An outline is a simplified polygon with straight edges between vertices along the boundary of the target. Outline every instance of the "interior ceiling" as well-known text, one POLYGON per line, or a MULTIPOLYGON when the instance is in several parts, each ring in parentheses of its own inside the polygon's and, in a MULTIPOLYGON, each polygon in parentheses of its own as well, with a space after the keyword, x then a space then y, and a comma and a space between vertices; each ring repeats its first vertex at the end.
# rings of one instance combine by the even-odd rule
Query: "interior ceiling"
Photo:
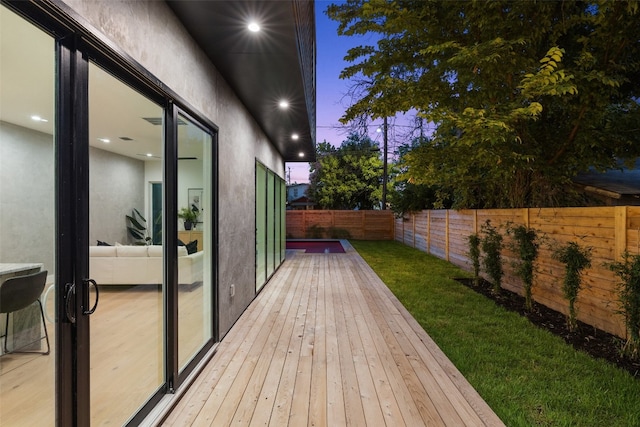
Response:
POLYGON ((287 161, 311 161, 315 155, 315 142, 310 128, 315 127, 315 112, 309 113, 305 99, 304 85, 296 39, 294 8, 292 0, 225 1, 177 0, 167 2, 195 40, 208 56, 287 161), (262 30, 253 34, 246 27, 252 20, 260 24, 262 30), (285 98, 291 106, 286 110, 279 109, 278 102, 285 98), (293 132, 301 136, 297 142, 291 139, 293 132), (304 157, 298 155, 302 152, 304 157))
MULTIPOLYGON (((297 53, 291 1, 188 1, 170 2, 171 6, 235 91, 270 139, 274 142, 286 161, 310 161, 315 156, 315 144, 312 140, 310 119, 306 106, 302 79, 297 53), (255 34, 246 31, 247 23, 251 18, 261 22, 262 32, 255 34), (277 103, 282 99, 287 99, 290 104, 289 110, 281 110, 277 103), (298 141, 291 140, 292 132, 301 136, 298 141)), ((4 8, 0 8, 0 72, 3 84, 0 88, 0 120, 53 135, 54 119, 54 43, 50 37, 4 8), (49 121, 39 123, 30 118, 36 114, 49 121)), ((161 108, 96 67, 92 67, 90 82, 90 111, 110 112, 107 114, 92 114, 90 122, 90 145, 139 159, 148 153, 154 154, 153 160, 161 156, 161 128, 144 119, 160 119, 162 112, 161 108), (112 141, 106 145, 97 138, 108 138, 112 141)), ((180 156, 195 156, 198 154, 181 151, 180 156)))
MULTIPOLYGON (((54 84, 55 70, 54 39, 4 7, 0 7, 0 112, 0 120, 50 135, 54 134, 55 114, 55 100, 54 84), (37 115, 47 121, 33 121, 32 115, 37 115)), ((162 157, 162 143, 163 139, 162 124, 163 109, 101 69, 91 63, 89 70, 89 144, 100 149, 141 160, 156 161, 162 157), (109 144, 100 140, 109 139, 109 144)), ((178 156, 186 158, 201 158, 202 146, 189 140, 185 122, 179 129, 181 141, 178 156)))

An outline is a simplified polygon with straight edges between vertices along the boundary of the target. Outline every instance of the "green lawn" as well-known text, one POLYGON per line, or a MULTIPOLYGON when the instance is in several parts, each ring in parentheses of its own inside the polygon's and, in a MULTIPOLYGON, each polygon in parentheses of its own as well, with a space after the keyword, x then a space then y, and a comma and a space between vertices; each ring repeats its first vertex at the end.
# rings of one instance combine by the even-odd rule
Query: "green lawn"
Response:
POLYGON ((640 426, 640 380, 604 361, 595 360, 565 344, 563 340, 530 324, 527 320, 498 306, 492 301, 476 293, 451 278, 470 275, 452 264, 396 242, 376 242, 350 241, 355 248, 482 396, 507 426, 574 426, 587 427, 640 426))

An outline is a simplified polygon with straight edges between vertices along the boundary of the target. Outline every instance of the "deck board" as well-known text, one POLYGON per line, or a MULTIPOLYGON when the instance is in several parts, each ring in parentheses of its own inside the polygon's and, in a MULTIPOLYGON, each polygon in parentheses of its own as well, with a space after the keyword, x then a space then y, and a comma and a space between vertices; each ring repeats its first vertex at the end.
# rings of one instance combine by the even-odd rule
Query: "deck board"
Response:
POLYGON ((308 254, 289 252, 285 262, 219 345, 217 353, 168 416, 163 425, 172 426, 209 425, 336 426, 348 425, 355 426, 500 426, 504 425, 425 332, 356 252, 351 249, 345 254, 308 254))

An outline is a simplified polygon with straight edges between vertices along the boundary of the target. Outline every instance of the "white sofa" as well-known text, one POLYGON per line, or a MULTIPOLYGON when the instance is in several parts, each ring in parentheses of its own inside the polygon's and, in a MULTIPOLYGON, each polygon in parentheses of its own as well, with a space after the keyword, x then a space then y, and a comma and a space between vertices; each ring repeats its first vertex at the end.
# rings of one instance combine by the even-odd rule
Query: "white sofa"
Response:
MULTIPOLYGON (((100 285, 118 285, 161 284, 163 280, 163 266, 162 261, 163 247, 155 245, 149 246, 133 246, 117 245, 115 246, 90 246, 89 250, 90 262, 90 277, 100 285)), ((197 252, 189 255, 184 246, 178 246, 178 278, 179 284, 194 284, 203 280, 203 252, 197 252)))

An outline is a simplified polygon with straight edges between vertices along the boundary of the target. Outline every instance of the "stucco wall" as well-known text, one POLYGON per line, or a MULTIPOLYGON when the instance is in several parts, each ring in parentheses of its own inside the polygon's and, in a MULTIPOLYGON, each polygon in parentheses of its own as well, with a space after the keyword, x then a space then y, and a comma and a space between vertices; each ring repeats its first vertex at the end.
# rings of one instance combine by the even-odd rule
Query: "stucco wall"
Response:
POLYGON ((53 271, 54 265, 54 179, 54 148, 52 135, 35 131, 4 122, 0 122, 0 204, 0 232, 0 260, 5 263, 21 263, 34 262, 43 263, 46 270, 53 271))
POLYGON ((111 244, 120 243, 124 244, 129 243, 130 239, 125 228, 126 223, 125 215, 130 214, 133 208, 145 213, 143 204, 145 191, 144 178, 145 162, 91 147, 89 156, 90 162, 90 196, 90 219, 89 240, 90 244, 95 245, 97 240, 105 241, 111 244))
POLYGON ((256 158, 280 175, 284 177, 284 161, 212 64, 191 38, 165 3, 160 1, 69 0, 65 3, 117 46, 219 127, 219 272, 220 332, 224 334, 255 296, 255 216, 254 209, 255 199, 254 170, 256 158), (229 295, 230 284, 235 284, 236 291, 233 299, 229 295))

